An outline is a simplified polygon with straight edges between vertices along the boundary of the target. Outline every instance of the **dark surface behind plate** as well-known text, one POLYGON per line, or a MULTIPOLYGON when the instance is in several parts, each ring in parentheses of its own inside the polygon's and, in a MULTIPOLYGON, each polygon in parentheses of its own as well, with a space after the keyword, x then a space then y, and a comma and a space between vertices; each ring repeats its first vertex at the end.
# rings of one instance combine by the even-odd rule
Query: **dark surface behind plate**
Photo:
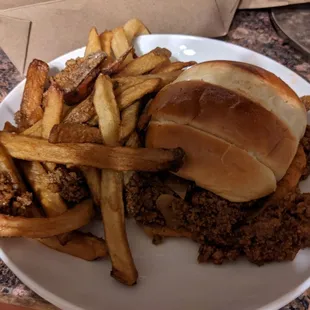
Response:
MULTIPOLYGON (((223 40, 229 42, 245 47, 265 55, 286 66, 305 78, 306 80, 310 81, 310 64, 305 56, 293 48, 288 41, 280 37, 273 28, 270 18, 269 11, 239 11, 235 17, 233 24, 229 33, 223 40)), ((30 307, 34 309, 45 309, 50 310, 55 308, 33 292, 22 283, 17 278, 8 268, 4 263, 0 261, 0 302, 5 302, 30 307)), ((6 95, 22 78, 11 62, 0 48, 0 103, 6 95)), ((284 308, 281 310, 310 310, 310 289, 284 308)))

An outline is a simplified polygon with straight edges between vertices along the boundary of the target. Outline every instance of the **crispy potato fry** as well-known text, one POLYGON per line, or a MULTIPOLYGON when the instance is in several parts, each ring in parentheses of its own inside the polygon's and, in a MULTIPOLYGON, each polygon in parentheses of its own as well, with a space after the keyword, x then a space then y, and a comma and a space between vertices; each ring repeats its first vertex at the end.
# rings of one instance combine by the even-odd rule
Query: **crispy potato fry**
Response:
POLYGON ((93 103, 93 94, 91 94, 83 101, 76 106, 71 110, 69 112, 66 116, 63 121, 65 123, 85 123, 89 121, 92 117, 96 115, 96 112, 93 103))
POLYGON ((135 148, 140 148, 141 146, 141 142, 139 136, 136 131, 133 131, 130 135, 125 144, 126 147, 135 148))
POLYGON ((22 161, 20 165, 24 173, 24 175, 27 180, 40 203, 47 217, 54 217, 63 213, 67 210, 67 206, 61 197, 59 193, 55 193, 49 189, 49 180, 48 175, 42 165, 38 162, 32 162, 22 161))
POLYGON ((135 149, 127 147, 112 147, 96 144, 77 144, 73 143, 61 144, 52 144, 45 140, 6 132, 0 132, 0 141, 7 150, 10 155, 15 158, 31 161, 44 161, 62 164, 70 164, 78 166, 89 166, 102 169, 112 169, 118 171, 126 171, 130 170, 145 171, 155 171, 166 170, 177 171, 183 163, 184 151, 180 148, 165 150, 167 149, 155 149, 141 148, 135 149))
POLYGON ((90 234, 85 234, 79 231, 75 231, 68 234, 69 239, 65 245, 61 245, 56 237, 36 239, 43 244, 57 251, 71 255, 88 261, 92 261, 98 258, 105 257, 108 255, 108 252, 105 240, 96 237, 90 234))
MULTIPOLYGON (((112 30, 113 36, 111 43, 111 46, 116 59, 122 56, 129 48, 130 47, 128 42, 126 36, 124 29, 122 27, 118 27, 112 30)), ((129 53, 125 60, 124 58, 123 64, 125 65, 132 61, 133 57, 132 53, 129 53)))
POLYGON ((14 125, 7 121, 8 122, 5 122, 4 126, 3 131, 9 132, 13 132, 18 133, 18 128, 14 126, 14 125))
POLYGON ((123 77, 113 78, 112 80, 114 87, 116 87, 114 91, 115 95, 116 96, 128 89, 128 88, 136 85, 141 83, 146 80, 153 79, 157 79, 159 78, 161 80, 159 85, 156 91, 158 91, 165 86, 171 83, 179 76, 182 71, 181 70, 179 71, 170 72, 166 73, 152 74, 135 76, 123 77))
POLYGON ((112 49, 111 44, 113 36, 113 35, 112 31, 107 31, 107 30, 101 33, 99 38, 100 40, 102 50, 109 56, 113 55, 112 54, 112 49))
POLYGON ((84 58, 69 62, 66 68, 50 79, 56 83, 64 93, 64 99, 66 104, 70 105, 81 102, 83 100, 91 93, 93 86, 95 80, 99 73, 101 69, 101 65, 106 57, 105 53, 101 51, 88 55, 84 58))
POLYGON ((142 112, 138 121, 137 128, 138 132, 140 132, 146 130, 151 119, 151 115, 148 112, 150 105, 152 101, 152 99, 151 98, 145 106, 142 112))
POLYGON ((118 145, 119 138, 120 134, 120 115, 113 91, 113 86, 111 81, 104 75, 100 74, 97 79, 95 85, 94 98, 93 100, 96 111, 99 118, 99 125, 105 144, 112 146, 118 145))
POLYGON ((135 37, 141 35, 145 35, 150 34, 150 32, 142 22, 138 19, 134 18, 135 19, 131 19, 126 22, 123 28, 126 35, 127 41, 129 42, 130 46, 132 42, 135 37))
POLYGON ((98 115, 94 115, 87 123, 87 125, 94 127, 100 126, 99 125, 99 120, 98 115))
POLYGON ((309 111, 310 109, 310 95, 306 96, 304 96, 300 98, 301 102, 305 105, 306 110, 309 111))
POLYGON ((83 174, 86 179, 89 188, 91 192, 94 203, 98 206, 100 206, 100 199, 101 195, 100 193, 101 175, 101 171, 98 169, 91 167, 81 166, 79 167, 83 174))
POLYGON ((42 120, 40 120, 33 125, 27 129, 22 132, 21 134, 24 135, 34 137, 38 137, 38 138, 42 137, 42 120))
POLYGON ((136 85, 133 86, 127 89, 122 93, 117 96, 116 100, 121 111, 128 107, 129 106, 136 101, 140 99, 145 95, 150 93, 156 90, 159 85, 161 81, 160 79, 148 79, 150 80, 146 80, 140 84, 136 85))
POLYGON ((120 141, 123 141, 127 139, 129 135, 133 132, 137 124, 138 120, 138 116, 141 103, 137 101, 122 111, 121 115, 120 136, 120 141))
POLYGON ((101 73, 105 75, 110 75, 118 73, 121 69, 124 64, 124 62, 128 55, 133 53, 133 47, 131 46, 118 58, 115 61, 106 63, 106 66, 102 66, 101 73))
POLYGON ((43 92, 49 69, 49 66, 44 62, 40 60, 34 59, 30 64, 27 73, 26 82, 25 86, 21 105, 20 110, 20 122, 18 126, 22 131, 30 127, 38 121, 43 117, 43 111, 41 105, 43 97, 43 92))
POLYGON ((94 127, 83 124, 74 123, 70 124, 66 123, 62 123, 54 126, 50 134, 48 141, 51 143, 95 143, 102 144, 103 140, 99 129, 94 127))
MULTIPOLYGON (((100 204, 104 226, 105 236, 112 264, 111 276, 123 283, 129 285, 135 285, 138 275, 130 250, 126 233, 124 216, 123 193, 123 182, 122 173, 107 169, 101 171, 101 197, 100 204)), ((95 84, 94 103, 97 114, 99 118, 99 126, 103 139, 107 145, 115 146, 119 144, 120 124, 120 115, 114 95, 112 82, 106 76, 99 75, 95 84)))
POLYGON ((168 59, 167 55, 171 55, 168 50, 160 48, 156 48, 148 53, 137 58, 132 61, 123 68, 120 73, 117 74, 118 77, 130 76, 134 76, 141 75, 145 73, 149 72, 155 68, 155 67, 164 62, 168 59))
POLYGON ((109 170, 103 170, 101 178, 101 208, 104 224, 105 236, 112 264, 111 276, 123 283, 127 285, 133 285, 137 282, 138 275, 129 246, 125 228, 124 208, 122 195, 123 185, 123 178, 122 173, 109 170))
POLYGON ((42 120, 42 136, 44 139, 48 139, 51 131, 54 126, 60 123, 62 116, 64 102, 63 101, 63 94, 61 90, 54 84, 52 84, 49 88, 47 93, 47 97, 46 104, 42 120))
POLYGON ((157 72, 160 72, 161 69, 171 64, 171 62, 170 58, 167 58, 166 60, 159 64, 149 73, 154 74, 157 72))
POLYGON ((93 205, 91 200, 85 200, 73 208, 58 216, 51 218, 33 218, 15 217, 3 215, 0 215, 0 237, 17 237, 40 238, 45 238, 73 231, 82 227, 89 223, 93 216, 93 205))
POLYGON ((195 61, 189 61, 187 62, 174 62, 165 66, 160 67, 156 68, 151 72, 152 74, 161 73, 168 73, 170 72, 182 70, 184 68, 197 64, 197 62, 195 61))
POLYGON ((176 229, 172 229, 167 227, 153 226, 149 226, 146 225, 142 226, 144 231, 150 238, 154 238, 155 236, 168 237, 179 237, 192 238, 192 233, 182 228, 176 229))
POLYGON ((94 27, 92 27, 89 33, 87 46, 86 47, 84 55, 85 57, 93 53, 97 52, 102 51, 100 39, 96 28, 94 27))

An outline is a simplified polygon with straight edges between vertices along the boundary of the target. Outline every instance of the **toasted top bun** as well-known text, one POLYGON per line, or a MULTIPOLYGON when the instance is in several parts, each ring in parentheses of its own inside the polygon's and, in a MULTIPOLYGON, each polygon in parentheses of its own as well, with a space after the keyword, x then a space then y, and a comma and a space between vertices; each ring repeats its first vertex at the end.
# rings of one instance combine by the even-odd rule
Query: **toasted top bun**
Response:
POLYGON ((210 190, 218 195, 231 201, 242 202, 260 198, 269 194, 275 190, 277 182, 283 177, 296 153, 299 142, 305 131, 307 120, 306 110, 293 90, 280 79, 273 74, 265 70, 249 64, 227 61, 212 61, 196 65, 182 73, 177 80, 163 89, 151 103, 149 110, 152 117, 146 137, 146 147, 182 147, 187 154, 184 165, 177 175, 195 181, 198 186, 210 190))

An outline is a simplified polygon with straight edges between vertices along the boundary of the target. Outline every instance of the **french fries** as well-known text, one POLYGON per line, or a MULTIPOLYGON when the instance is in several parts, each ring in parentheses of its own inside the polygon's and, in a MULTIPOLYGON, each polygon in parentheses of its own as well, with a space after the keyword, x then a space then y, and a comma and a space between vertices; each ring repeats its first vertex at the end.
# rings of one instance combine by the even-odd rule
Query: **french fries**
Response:
POLYGON ((198 63, 194 61, 191 61, 187 62, 175 62, 162 66, 158 67, 151 71, 152 74, 161 73, 168 73, 170 72, 182 70, 182 69, 196 64, 198 63))
POLYGON ((104 140, 106 144, 110 146, 114 146, 118 145, 118 143, 120 132, 120 115, 114 95, 113 90, 112 82, 108 78, 101 74, 97 78, 95 85, 94 98, 94 104, 97 114, 99 118, 99 126, 104 140))
POLYGON ((71 110, 69 112, 66 116, 63 121, 65 123, 85 123, 89 121, 90 119, 96 115, 95 109, 93 103, 93 94, 92 94, 87 97, 87 98, 77 105, 71 110))
POLYGON ((33 190, 43 209, 45 214, 49 217, 54 217, 63 213, 67 211, 67 207, 65 203, 58 193, 51 191, 49 187, 49 180, 48 175, 42 165, 38 162, 27 162, 25 161, 20 163, 20 165, 28 182, 33 190))
POLYGON ((141 146, 141 144, 139 136, 136 131, 133 131, 127 140, 125 144, 127 146, 125 147, 136 148, 140 148, 141 146))
POLYGON ((165 86, 171 83, 179 76, 182 71, 180 69, 179 71, 167 72, 169 73, 149 74, 136 76, 122 77, 117 77, 112 79, 112 81, 116 88, 114 92, 116 96, 128 89, 128 88, 136 85, 141 83, 146 80, 153 79, 160 79, 160 83, 156 91, 158 91, 165 86))
POLYGON ((34 137, 38 137, 38 138, 42 137, 42 120, 40 120, 33 125, 27 129, 22 132, 21 134, 28 136, 34 137))
POLYGON ((42 136, 44 139, 48 139, 51 131, 54 126, 60 123, 62 117, 63 107, 63 94, 62 92, 56 85, 52 84, 49 88, 47 92, 47 95, 46 104, 42 120, 42 136))
MULTIPOLYGON (((128 50, 130 46, 127 40, 125 32, 123 28, 122 27, 118 27, 112 30, 113 36, 111 43, 111 46, 116 59, 120 57, 128 50)), ((133 58, 132 53, 129 53, 125 60, 123 62, 124 66, 125 65, 133 60, 133 58)))
POLYGON ((93 53, 97 52, 102 51, 100 39, 96 28, 94 27, 92 27, 89 33, 87 46, 86 47, 85 51, 84 56, 87 56, 93 53))
POLYGON ((18 132, 18 128, 14 126, 14 125, 7 121, 4 126, 3 131, 9 132, 13 132, 17 133, 18 132))
POLYGON ((171 55, 171 53, 166 49, 160 48, 156 48, 148 53, 135 59, 128 64, 121 71, 117 76, 119 77, 128 76, 134 76, 141 75, 145 73, 149 72, 154 69, 154 68, 167 60, 171 55))
POLYGON ((85 200, 73 208, 58 216, 51 218, 33 218, 15 217, 4 215, 0 215, 0 237, 16 237, 39 238, 53 237, 53 236, 73 231, 89 223, 93 216, 93 205, 91 200, 85 200))
POLYGON ((141 103, 137 101, 130 106, 123 110, 121 114, 120 135, 120 141, 123 141, 127 139, 130 134, 134 131, 138 121, 138 115, 141 103))
POLYGON ((99 128, 89 126, 84 124, 72 123, 73 124, 67 123, 62 123, 54 126, 51 131, 48 140, 51 143, 95 143, 102 144, 103 140, 99 128))
POLYGON ((160 79, 148 79, 150 80, 146 80, 140 84, 136 85, 133 86, 127 89, 122 93, 119 94, 116 98, 119 108, 122 111, 136 101, 140 99, 145 95, 151 93, 156 90, 159 85, 161 81, 160 79))
POLYGON ((64 99, 66 104, 70 105, 78 103, 85 99, 92 91, 93 83, 100 71, 102 63, 106 57, 105 53, 101 51, 93 53, 82 59, 77 60, 69 63, 66 68, 53 77, 52 79, 59 87, 64 93, 64 99))
POLYGON ((12 157, 24 160, 33 161, 44 161, 62 164, 71 164, 77 166, 88 166, 103 169, 112 169, 118 171, 126 171, 130 170, 143 171, 153 171, 168 170, 177 171, 183 163, 184 151, 179 148, 166 150, 164 149, 155 149, 141 148, 135 149, 127 147, 112 147, 95 144, 79 144, 75 143, 57 144, 51 144, 44 140, 5 132, 0 132, 0 143, 2 143, 12 157))
POLYGON ((109 56, 112 56, 112 48, 111 46, 113 35, 112 31, 103 31, 105 32, 101 33, 99 37, 101 45, 101 49, 109 56))
POLYGON ((123 28, 126 35, 127 40, 130 45, 131 45, 133 40, 136 36, 150 34, 150 32, 142 22, 138 19, 134 18, 126 22, 123 28))
POLYGON ((144 131, 148 126, 149 123, 151 119, 151 116, 149 112, 149 107, 152 101, 152 99, 151 98, 145 106, 141 114, 137 124, 137 128, 138 132, 144 131))
POLYGON ((92 167, 80 166, 80 169, 84 175, 91 192, 94 203, 98 206, 100 206, 100 199, 101 195, 100 191, 101 181, 101 171, 98 169, 92 167))
POLYGON ((106 243, 103 239, 94 236, 90 234, 84 234, 78 231, 74 231, 69 234, 69 239, 65 245, 61 245, 56 237, 44 238, 38 239, 39 242, 57 251, 71 255, 88 261, 92 261, 98 258, 107 256, 108 254, 106 243))
POLYGON ((20 122, 18 125, 21 130, 24 130, 30 127, 38 121, 43 117, 43 110, 41 106, 43 95, 44 88, 48 73, 49 67, 46 63, 40 60, 35 59, 30 63, 27 73, 26 82, 23 95, 20 111, 20 122))
MULTIPOLYGON (((130 250, 125 229, 124 210, 123 199, 122 195, 123 191, 123 182, 122 173, 110 170, 102 170, 101 175, 101 209, 104 225, 105 236, 109 251, 110 256, 112 263, 112 268, 111 275, 119 281, 128 285, 132 285, 136 283, 138 275, 130 250)), ((99 127, 104 140, 109 145, 115 146, 119 144, 120 124, 120 115, 114 95, 112 82, 102 75, 99 75, 95 84, 94 103, 99 119, 99 127), (106 121, 110 125, 106 127, 106 121)))

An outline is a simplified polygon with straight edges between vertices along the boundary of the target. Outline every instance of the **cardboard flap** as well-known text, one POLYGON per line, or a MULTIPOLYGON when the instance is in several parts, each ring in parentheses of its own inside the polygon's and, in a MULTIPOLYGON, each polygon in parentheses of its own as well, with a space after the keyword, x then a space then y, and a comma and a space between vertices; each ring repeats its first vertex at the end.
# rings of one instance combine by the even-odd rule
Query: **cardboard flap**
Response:
POLYGON ((19 71, 23 73, 25 61, 25 56, 27 52, 28 43, 31 24, 30 21, 13 18, 0 15, 0 46, 9 57, 13 63, 19 71))
POLYGON ((239 8, 242 9, 250 9, 265 8, 270 7, 283 6, 295 4, 306 3, 310 2, 309 0, 241 0, 241 2, 239 8))

